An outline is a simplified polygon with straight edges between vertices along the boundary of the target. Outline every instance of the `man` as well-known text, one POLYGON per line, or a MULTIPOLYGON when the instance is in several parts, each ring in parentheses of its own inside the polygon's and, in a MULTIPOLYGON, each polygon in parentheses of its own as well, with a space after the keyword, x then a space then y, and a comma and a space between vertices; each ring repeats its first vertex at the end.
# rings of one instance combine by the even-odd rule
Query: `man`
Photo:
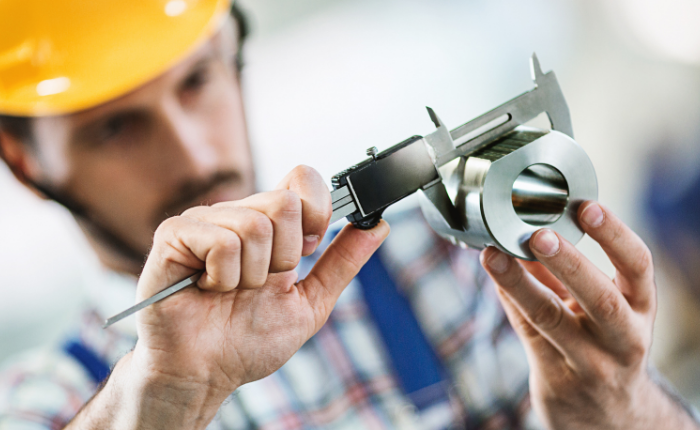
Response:
MULTIPOLYGON (((88 311, 76 338, 45 353, 32 355, 6 368, 1 382, 0 428, 448 428, 519 428, 527 425, 527 370, 492 295, 470 252, 447 247, 409 214, 393 222, 394 233, 377 256, 371 256, 388 234, 386 221, 367 232, 347 226, 329 243, 323 242, 331 212, 329 194, 322 179, 311 168, 296 168, 271 192, 254 194, 253 176, 235 60, 243 34, 241 20, 228 20, 226 0, 93 2, 82 0, 50 2, 8 0, 0 4, 0 44, 0 144, 4 160, 20 182, 71 209, 104 265, 115 272, 138 274, 137 301, 150 296, 177 281, 203 270, 199 283, 137 314, 138 341, 122 332, 98 329, 102 315, 88 311), (304 280, 294 272, 300 258, 317 252, 298 269, 304 280), (382 312, 392 312, 395 320, 382 319, 382 312)), ((579 208, 582 226, 607 252, 620 273, 613 284, 571 246, 546 228, 535 234, 530 244, 541 263, 523 265, 490 247, 481 256, 497 286, 495 290, 528 355, 531 403, 548 428, 697 428, 685 410, 648 375, 647 362, 655 307, 652 263, 645 245, 610 212, 591 201, 579 208)))

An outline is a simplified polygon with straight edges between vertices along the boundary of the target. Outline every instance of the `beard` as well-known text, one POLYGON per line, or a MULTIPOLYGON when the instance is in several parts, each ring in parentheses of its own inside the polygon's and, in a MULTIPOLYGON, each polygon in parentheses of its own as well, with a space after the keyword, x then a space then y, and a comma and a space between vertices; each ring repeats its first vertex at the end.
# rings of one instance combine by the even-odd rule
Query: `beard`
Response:
MULTIPOLYGON (((95 239, 122 257, 140 266, 144 263, 149 251, 135 244, 95 214, 88 204, 81 202, 65 190, 45 183, 37 183, 28 181, 30 185, 50 199, 55 201, 68 209, 78 222, 86 228, 95 239)), ((156 227, 166 219, 172 216, 178 215, 188 208, 195 206, 216 203, 207 198, 213 191, 227 187, 244 187, 248 185, 253 192, 253 178, 248 178, 237 170, 218 171, 205 180, 185 182, 177 186, 172 198, 166 200, 149 219, 154 231, 156 227)))

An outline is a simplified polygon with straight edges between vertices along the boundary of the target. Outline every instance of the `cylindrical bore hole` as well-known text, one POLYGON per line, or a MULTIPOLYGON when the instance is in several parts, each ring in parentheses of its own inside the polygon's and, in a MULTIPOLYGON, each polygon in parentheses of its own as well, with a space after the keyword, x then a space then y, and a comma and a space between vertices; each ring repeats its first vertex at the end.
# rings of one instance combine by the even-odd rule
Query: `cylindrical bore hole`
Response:
POLYGON ((568 202, 569 192, 567 181, 559 171, 550 165, 544 164, 534 164, 523 170, 514 182, 512 190, 512 203, 516 213, 520 219, 529 224, 536 226, 543 226, 553 223, 559 219, 565 211, 568 202))

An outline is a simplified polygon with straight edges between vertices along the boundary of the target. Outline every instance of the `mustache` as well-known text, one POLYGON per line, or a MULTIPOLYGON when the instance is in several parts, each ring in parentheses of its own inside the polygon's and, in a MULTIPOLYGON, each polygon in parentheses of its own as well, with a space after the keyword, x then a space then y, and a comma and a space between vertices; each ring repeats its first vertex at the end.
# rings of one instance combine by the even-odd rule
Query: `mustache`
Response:
POLYGON ((156 221, 156 226, 169 217, 179 214, 186 209, 191 207, 209 203, 202 197, 220 186, 228 185, 230 186, 242 183, 244 180, 242 173, 234 170, 218 171, 205 180, 195 181, 189 181, 180 185, 174 193, 172 198, 164 203, 158 213, 156 221))

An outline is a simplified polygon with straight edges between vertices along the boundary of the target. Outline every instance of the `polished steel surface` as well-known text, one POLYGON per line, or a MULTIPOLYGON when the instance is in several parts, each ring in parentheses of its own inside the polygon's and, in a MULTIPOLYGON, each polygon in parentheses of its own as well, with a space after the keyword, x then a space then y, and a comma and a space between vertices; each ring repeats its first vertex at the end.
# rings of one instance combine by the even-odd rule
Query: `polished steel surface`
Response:
POLYGON ((330 221, 331 224, 357 211, 357 207, 347 185, 331 192, 333 214, 330 221))
POLYGON ((482 248, 493 245, 512 256, 532 261, 534 257, 528 246, 529 238, 536 230, 545 226, 552 229, 572 243, 577 243, 583 235, 576 219, 577 207, 584 201, 597 198, 597 180, 592 163, 581 147, 567 135, 556 131, 548 132, 519 127, 484 149, 452 165, 450 171, 442 171, 448 197, 456 208, 462 224, 460 230, 450 227, 444 216, 436 209, 437 203, 426 195, 420 201, 429 224, 439 233, 455 242, 462 242, 474 248, 482 248))
POLYGON ((187 287, 195 285, 198 280, 202 276, 202 272, 199 272, 167 288, 147 299, 133 306, 118 314, 107 319, 103 325, 103 329, 108 327, 117 322, 156 302, 160 301, 173 294, 187 287))
POLYGON ((563 215, 568 201, 568 185, 563 175, 553 167, 545 164, 535 164, 526 168, 516 179, 513 185, 512 196, 512 203, 516 213, 520 219, 531 225, 542 226, 553 223, 563 215))

